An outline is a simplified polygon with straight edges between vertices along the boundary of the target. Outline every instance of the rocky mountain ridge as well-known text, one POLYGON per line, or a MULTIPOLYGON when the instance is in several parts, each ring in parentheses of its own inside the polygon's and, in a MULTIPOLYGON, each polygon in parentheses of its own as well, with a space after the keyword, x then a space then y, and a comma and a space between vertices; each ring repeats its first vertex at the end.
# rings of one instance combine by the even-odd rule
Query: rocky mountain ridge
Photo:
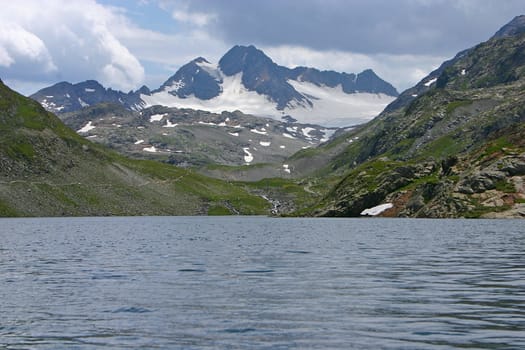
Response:
POLYGON ((63 114, 60 117, 67 125, 89 140, 106 145, 132 157, 154 159, 184 167, 199 167, 215 164, 235 166, 266 163, 280 163, 299 150, 314 147, 328 140, 335 130, 322 127, 318 125, 282 122, 269 118, 256 117, 237 112, 225 112, 218 114, 202 111, 155 106, 136 111, 130 111, 119 105, 113 104, 100 104, 75 112, 63 114))
POLYGON ((151 91, 146 87, 126 93, 106 89, 94 81, 72 84, 63 82, 41 90, 30 96, 42 104, 47 110, 58 114, 75 111, 99 103, 118 103, 131 110, 137 110, 154 105, 201 110, 217 113, 239 110, 245 113, 287 121, 294 121, 331 126, 348 126, 364 122, 375 116, 399 94, 394 87, 380 78, 370 68, 358 74, 339 73, 334 71, 321 71, 314 68, 303 67, 289 68, 278 65, 260 50, 253 46, 235 46, 220 59, 217 65, 209 63, 205 58, 199 57, 183 66, 157 89, 151 91))
POLYGON ((59 114, 71 112, 100 103, 113 103, 121 105, 125 108, 131 110, 140 110, 144 103, 141 99, 140 95, 149 93, 149 89, 144 86, 139 90, 126 93, 119 91, 104 88, 101 84, 94 80, 87 81, 74 84, 66 82, 61 82, 49 87, 42 89, 29 97, 39 102, 47 110, 53 113, 59 114))
POLYGON ((377 215, 423 217, 525 217, 525 192, 522 184, 525 179, 525 54, 525 33, 514 28, 513 34, 498 35, 483 43, 462 52, 425 78, 413 88, 407 90, 378 117, 362 127, 351 131, 316 149, 296 156, 295 166, 316 161, 319 165, 315 175, 333 181, 334 185, 315 208, 305 211, 309 215, 336 216, 359 216, 369 209, 377 215))

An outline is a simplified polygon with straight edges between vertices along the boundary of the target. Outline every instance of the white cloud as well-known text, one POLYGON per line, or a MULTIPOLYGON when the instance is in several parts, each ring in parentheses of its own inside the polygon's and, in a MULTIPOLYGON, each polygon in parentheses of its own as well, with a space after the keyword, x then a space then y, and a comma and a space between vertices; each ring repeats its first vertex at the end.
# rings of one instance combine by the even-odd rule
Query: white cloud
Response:
POLYGON ((134 88, 138 82, 142 82, 144 78, 144 69, 135 56, 133 56, 127 48, 119 42, 117 38, 111 34, 106 25, 100 25, 94 29, 94 32, 99 39, 99 44, 103 51, 108 55, 109 61, 102 69, 103 76, 102 80, 107 80, 111 82, 118 82, 119 85, 123 87, 134 88))
POLYGON ((217 17, 212 14, 205 13, 199 12, 191 12, 184 10, 175 10, 172 15, 174 19, 180 22, 188 23, 194 25, 201 27, 205 26, 211 21, 217 17))
POLYGON ((41 64, 44 71, 52 71, 57 69, 43 41, 37 36, 15 23, 5 21, 5 22, 0 23, 0 65, 6 67, 13 65, 18 59, 26 59, 35 63, 36 64, 41 64))
MULTIPOLYGON (((273 18, 264 17, 264 9, 275 11, 264 3, 229 2, 172 0, 136 0, 137 7, 130 6, 130 2, 122 2, 122 7, 102 5, 93 0, 46 0, 44 6, 42 0, 3 1, 0 16, 0 76, 6 81, 16 82, 20 86, 29 86, 21 82, 33 82, 39 86, 44 82, 48 85, 63 80, 74 82, 90 79, 98 79, 104 85, 123 90, 136 89, 145 82, 150 88, 156 88, 185 63, 198 56, 202 56, 215 63, 234 44, 255 44, 266 52, 276 63, 290 67, 299 65, 357 73, 370 67, 381 77, 394 85, 400 92, 416 83, 444 60, 449 58, 435 55, 407 54, 369 54, 348 51, 348 45, 338 46, 338 50, 327 50, 320 46, 312 49, 316 39, 306 35, 307 43, 298 42, 287 34, 298 32, 304 36, 303 27, 291 25, 287 31, 277 30, 275 35, 280 39, 264 40, 258 37, 267 31, 251 32, 260 27, 254 26, 252 31, 242 21, 246 14, 256 14, 257 21, 261 20, 265 29, 277 28, 273 18), (233 32, 247 34, 240 37, 226 35, 222 27, 231 25, 233 32), (154 11, 166 11, 157 18, 154 11), (278 46, 281 42, 296 43, 278 46), (250 42, 244 42, 241 38, 249 38, 250 42), (149 70, 146 76, 144 66, 149 70)), ((310 22, 310 18, 297 16, 293 18, 283 15, 286 20, 307 21, 308 27, 318 31, 323 40, 330 38, 321 29, 326 28, 310 22)), ((457 4, 467 11, 471 2, 467 0, 461 0, 457 4)), ((379 32, 383 33, 394 29, 384 23, 379 32)), ((426 42, 433 44, 432 36, 434 32, 429 29, 426 42)), ((338 6, 326 7, 332 14, 338 6)), ((358 43, 346 38, 345 40, 336 39, 342 42, 358 43)), ((282 2, 288 6, 297 6, 293 2, 282 2)), ((399 41, 408 40, 402 36, 397 36, 399 41)), ((366 41, 366 37, 360 37, 359 42, 366 41)), ((427 4, 426 0, 412 0, 427 4)), ((28 94, 37 91, 25 89, 28 94)), ((423 27, 419 25, 417 31, 423 31, 423 27)), ((329 15, 330 26, 334 20, 329 15)))
POLYGON ((56 0, 45 1, 45 8, 40 0, 19 0, 15 2, 3 2, 0 14, 0 73, 8 80, 26 80, 55 82, 59 80, 78 81, 95 78, 105 85, 121 89, 134 89, 144 81, 144 70, 138 59, 128 50, 114 33, 116 27, 129 25, 124 13, 119 9, 100 5, 93 0, 72 1, 56 0))

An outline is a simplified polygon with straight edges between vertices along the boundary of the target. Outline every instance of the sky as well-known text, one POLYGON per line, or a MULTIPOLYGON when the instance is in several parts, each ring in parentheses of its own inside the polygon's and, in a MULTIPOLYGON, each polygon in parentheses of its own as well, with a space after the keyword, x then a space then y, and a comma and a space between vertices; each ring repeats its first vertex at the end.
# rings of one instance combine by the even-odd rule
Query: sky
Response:
POLYGON ((291 68, 300 65, 355 74, 370 68, 401 91, 412 86, 443 62, 462 50, 489 39, 498 29, 518 15, 525 14, 525 0, 199 0, 3 0, 0 15, 0 79, 19 92, 28 95, 42 88, 61 81, 78 82, 90 79, 96 79, 106 87, 124 91, 135 90, 145 85, 153 89, 157 88, 187 62, 201 55, 215 64, 233 45, 254 45, 261 49, 277 63, 291 68))

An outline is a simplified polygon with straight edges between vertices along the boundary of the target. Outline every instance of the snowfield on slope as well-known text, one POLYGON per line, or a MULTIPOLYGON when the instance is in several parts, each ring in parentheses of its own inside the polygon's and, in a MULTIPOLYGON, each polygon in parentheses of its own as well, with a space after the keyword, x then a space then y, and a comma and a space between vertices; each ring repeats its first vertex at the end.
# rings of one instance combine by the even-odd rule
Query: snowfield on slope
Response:
MULTIPOLYGON (((312 123, 330 127, 342 127, 360 124, 368 121, 378 115, 389 103, 393 101, 394 97, 383 94, 361 93, 346 94, 340 85, 334 87, 320 86, 310 83, 292 80, 288 81, 297 91, 306 96, 313 103, 313 107, 306 104, 293 101, 283 110, 277 110, 277 105, 266 96, 247 90, 242 83, 242 72, 231 76, 224 75, 220 70, 216 69, 214 73, 222 78, 221 93, 217 96, 208 100, 202 100, 192 95, 182 98, 169 93, 175 87, 167 87, 162 91, 149 95, 141 95, 141 99, 146 103, 145 107, 160 105, 168 107, 187 108, 218 113, 225 111, 233 112, 239 110, 246 114, 264 117, 269 117, 279 120, 285 116, 289 116, 304 124, 312 123)), ((211 70, 211 65, 207 65, 207 70, 211 70)))

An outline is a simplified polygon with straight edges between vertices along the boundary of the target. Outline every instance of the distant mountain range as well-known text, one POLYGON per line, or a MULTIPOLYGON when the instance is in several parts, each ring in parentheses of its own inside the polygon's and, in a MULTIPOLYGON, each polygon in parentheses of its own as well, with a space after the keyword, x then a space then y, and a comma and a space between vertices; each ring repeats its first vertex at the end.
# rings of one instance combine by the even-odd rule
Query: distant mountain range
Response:
POLYGON ((145 86, 138 90, 126 93, 105 88, 97 82, 92 80, 76 84, 62 82, 41 90, 30 97, 38 101, 48 110, 55 113, 73 112, 98 103, 118 103, 130 110, 139 110, 143 108, 157 105, 208 111, 216 113, 239 110, 244 113, 287 121, 297 121, 303 123, 313 123, 328 126, 348 126, 365 122, 380 113, 399 94, 393 86, 379 77, 370 68, 358 74, 326 71, 306 67, 288 68, 276 64, 262 51, 253 46, 235 46, 220 59, 218 64, 213 64, 200 56, 183 66, 179 70, 157 89, 151 91, 145 86))
MULTIPOLYGON (((284 162, 290 156, 302 149, 311 148, 329 140, 336 130, 312 124, 302 124, 279 121, 269 118, 256 117, 238 112, 228 112, 216 113, 158 106, 147 107, 139 111, 131 111, 118 104, 102 103, 81 110, 59 115, 65 124, 89 140, 106 145, 124 154, 137 158, 146 158, 167 162, 181 167, 215 165, 240 165, 284 162)), ((290 171, 283 167, 282 175, 287 177, 290 171)))

